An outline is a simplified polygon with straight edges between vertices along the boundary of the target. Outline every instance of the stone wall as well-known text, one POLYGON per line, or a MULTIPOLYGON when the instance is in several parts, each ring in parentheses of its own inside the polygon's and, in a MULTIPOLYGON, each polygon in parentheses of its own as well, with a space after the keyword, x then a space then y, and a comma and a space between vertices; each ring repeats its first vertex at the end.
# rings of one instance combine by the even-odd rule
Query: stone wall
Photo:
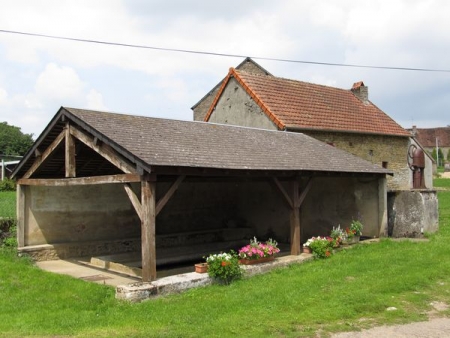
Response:
MULTIPOLYGON (((211 90, 207 95, 198 102, 196 106, 193 107, 193 117, 194 121, 203 121, 219 90, 222 82, 217 85, 211 90)), ((255 74, 267 75, 265 71, 258 67, 255 63, 251 62, 246 62, 239 65, 236 69, 244 71, 255 74)))
POLYGON ((404 137, 373 135, 350 133, 324 132, 306 131, 303 133, 339 148, 380 166, 384 166, 394 172, 394 177, 389 176, 387 182, 389 190, 407 189, 411 188, 411 179, 412 175, 406 160, 407 151, 409 144, 409 138, 404 137))
POLYGON ((417 190, 413 191, 399 191, 388 193, 388 212, 389 216, 388 223, 389 235, 393 237, 423 237, 423 233, 432 233, 437 231, 439 225, 438 202, 436 191, 424 190, 417 190))
MULTIPOLYGON (((50 259, 109 254, 121 252, 140 251, 140 222, 121 184, 63 187, 47 187, 29 186, 26 199, 24 232, 18 235, 24 237, 25 246, 19 250, 32 254, 37 259, 50 259)), ((290 243, 290 210, 286 206, 282 196, 271 184, 271 179, 253 181, 229 180, 221 182, 216 180, 184 181, 156 218, 156 250, 170 247, 193 246, 211 242, 248 240, 254 236, 264 240, 271 237, 283 243, 290 243)), ((351 219, 359 218, 365 225, 364 236, 377 237, 380 231, 378 179, 337 178, 324 178, 316 177, 303 205, 301 217, 302 243, 309 237, 328 234, 333 226, 350 224, 351 219)), ((171 183, 158 183, 156 189, 158 199, 164 194, 171 183)), ((284 182, 285 189, 289 189, 288 182, 284 182)), ((138 185, 134 185, 133 189, 138 190, 138 185)))
POLYGON ((234 125, 248 127, 253 127, 272 130, 277 130, 277 128, 261 109, 258 105, 237 82, 234 78, 231 78, 228 83, 216 105, 215 110, 210 117, 209 122, 234 125))

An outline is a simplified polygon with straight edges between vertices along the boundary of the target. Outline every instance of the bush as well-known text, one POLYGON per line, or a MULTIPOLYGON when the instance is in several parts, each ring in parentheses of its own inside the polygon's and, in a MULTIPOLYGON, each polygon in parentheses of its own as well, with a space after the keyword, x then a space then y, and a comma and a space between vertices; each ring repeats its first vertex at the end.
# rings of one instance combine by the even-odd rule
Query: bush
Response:
POLYGON ((230 253, 223 253, 210 255, 205 259, 208 264, 208 273, 210 277, 214 279, 216 283, 228 285, 233 281, 242 278, 242 270, 237 256, 233 251, 230 253))
POLYGON ((17 247, 17 240, 16 236, 17 232, 17 221, 14 219, 0 219, 0 246, 11 247, 17 247))
POLYGON ((5 179, 1 181, 0 182, 0 191, 15 191, 16 187, 15 181, 10 179, 5 179))

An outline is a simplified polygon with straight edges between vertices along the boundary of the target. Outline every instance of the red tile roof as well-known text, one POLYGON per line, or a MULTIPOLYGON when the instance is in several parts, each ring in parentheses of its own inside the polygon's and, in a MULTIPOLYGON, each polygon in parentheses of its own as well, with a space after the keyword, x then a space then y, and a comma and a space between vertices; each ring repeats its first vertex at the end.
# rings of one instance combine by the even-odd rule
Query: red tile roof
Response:
POLYGON ((436 146, 436 139, 438 139, 438 145, 441 147, 450 147, 450 127, 441 127, 439 128, 427 128, 425 129, 421 128, 411 129, 413 133, 415 129, 415 135, 414 135, 419 142, 422 146, 431 148, 436 146))
MULTIPOLYGON (((354 95, 351 90, 347 90, 277 77, 252 74, 231 68, 205 118, 207 122, 230 77, 234 77, 274 123, 280 129, 321 130, 391 135, 409 137, 409 133, 370 101, 363 102, 354 95)), ((358 86, 365 85, 359 81, 358 86)))

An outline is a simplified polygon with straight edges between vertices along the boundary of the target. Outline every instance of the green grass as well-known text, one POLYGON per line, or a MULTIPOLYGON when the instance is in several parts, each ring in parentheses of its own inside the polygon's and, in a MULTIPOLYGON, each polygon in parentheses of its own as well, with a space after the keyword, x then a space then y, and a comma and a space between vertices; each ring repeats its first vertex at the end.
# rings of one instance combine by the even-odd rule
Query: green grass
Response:
POLYGON ((1 191, 0 194, 0 218, 15 218, 16 216, 16 192, 14 191, 1 191))
MULTIPOLYGON (((375 244, 362 244, 349 250, 343 250, 329 259, 310 262, 276 270, 270 273, 239 281, 229 286, 214 286, 190 290, 181 294, 152 300, 137 305, 114 300, 114 289, 104 286, 41 271, 25 258, 18 258, 8 250, 0 250, 0 336, 52 336, 109 337, 113 336, 126 337, 232 337, 236 336, 251 337, 269 336, 278 337, 314 337, 319 330, 323 336, 331 332, 357 330, 377 325, 426 320, 431 301, 441 301, 450 304, 450 260, 445 258, 450 256, 450 192, 442 190, 439 194, 440 214, 440 231, 430 236, 429 242, 394 241, 387 239, 375 244), (396 307, 398 311, 385 311, 389 307, 396 307)), ((450 311, 444 311, 443 315, 449 315, 450 311)))
POLYGON ((433 181, 433 186, 436 188, 450 188, 450 179, 446 178, 435 178, 433 181))

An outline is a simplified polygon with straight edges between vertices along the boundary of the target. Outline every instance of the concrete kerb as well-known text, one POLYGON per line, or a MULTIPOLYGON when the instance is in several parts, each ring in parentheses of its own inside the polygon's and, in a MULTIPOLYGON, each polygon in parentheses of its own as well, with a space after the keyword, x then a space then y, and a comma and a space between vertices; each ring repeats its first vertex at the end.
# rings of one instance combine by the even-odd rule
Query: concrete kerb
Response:
MULTIPOLYGON (((140 282, 117 286, 116 291, 116 299, 126 300, 132 302, 140 302, 153 297, 166 295, 174 293, 178 293, 191 288, 206 286, 212 284, 211 278, 205 273, 202 274, 194 272, 160 278, 152 282, 140 282)), ((287 266, 296 263, 301 263, 313 259, 312 254, 301 254, 297 256, 285 256, 277 258, 273 261, 254 265, 243 265, 244 277, 248 277, 269 272, 275 268, 287 266)))

